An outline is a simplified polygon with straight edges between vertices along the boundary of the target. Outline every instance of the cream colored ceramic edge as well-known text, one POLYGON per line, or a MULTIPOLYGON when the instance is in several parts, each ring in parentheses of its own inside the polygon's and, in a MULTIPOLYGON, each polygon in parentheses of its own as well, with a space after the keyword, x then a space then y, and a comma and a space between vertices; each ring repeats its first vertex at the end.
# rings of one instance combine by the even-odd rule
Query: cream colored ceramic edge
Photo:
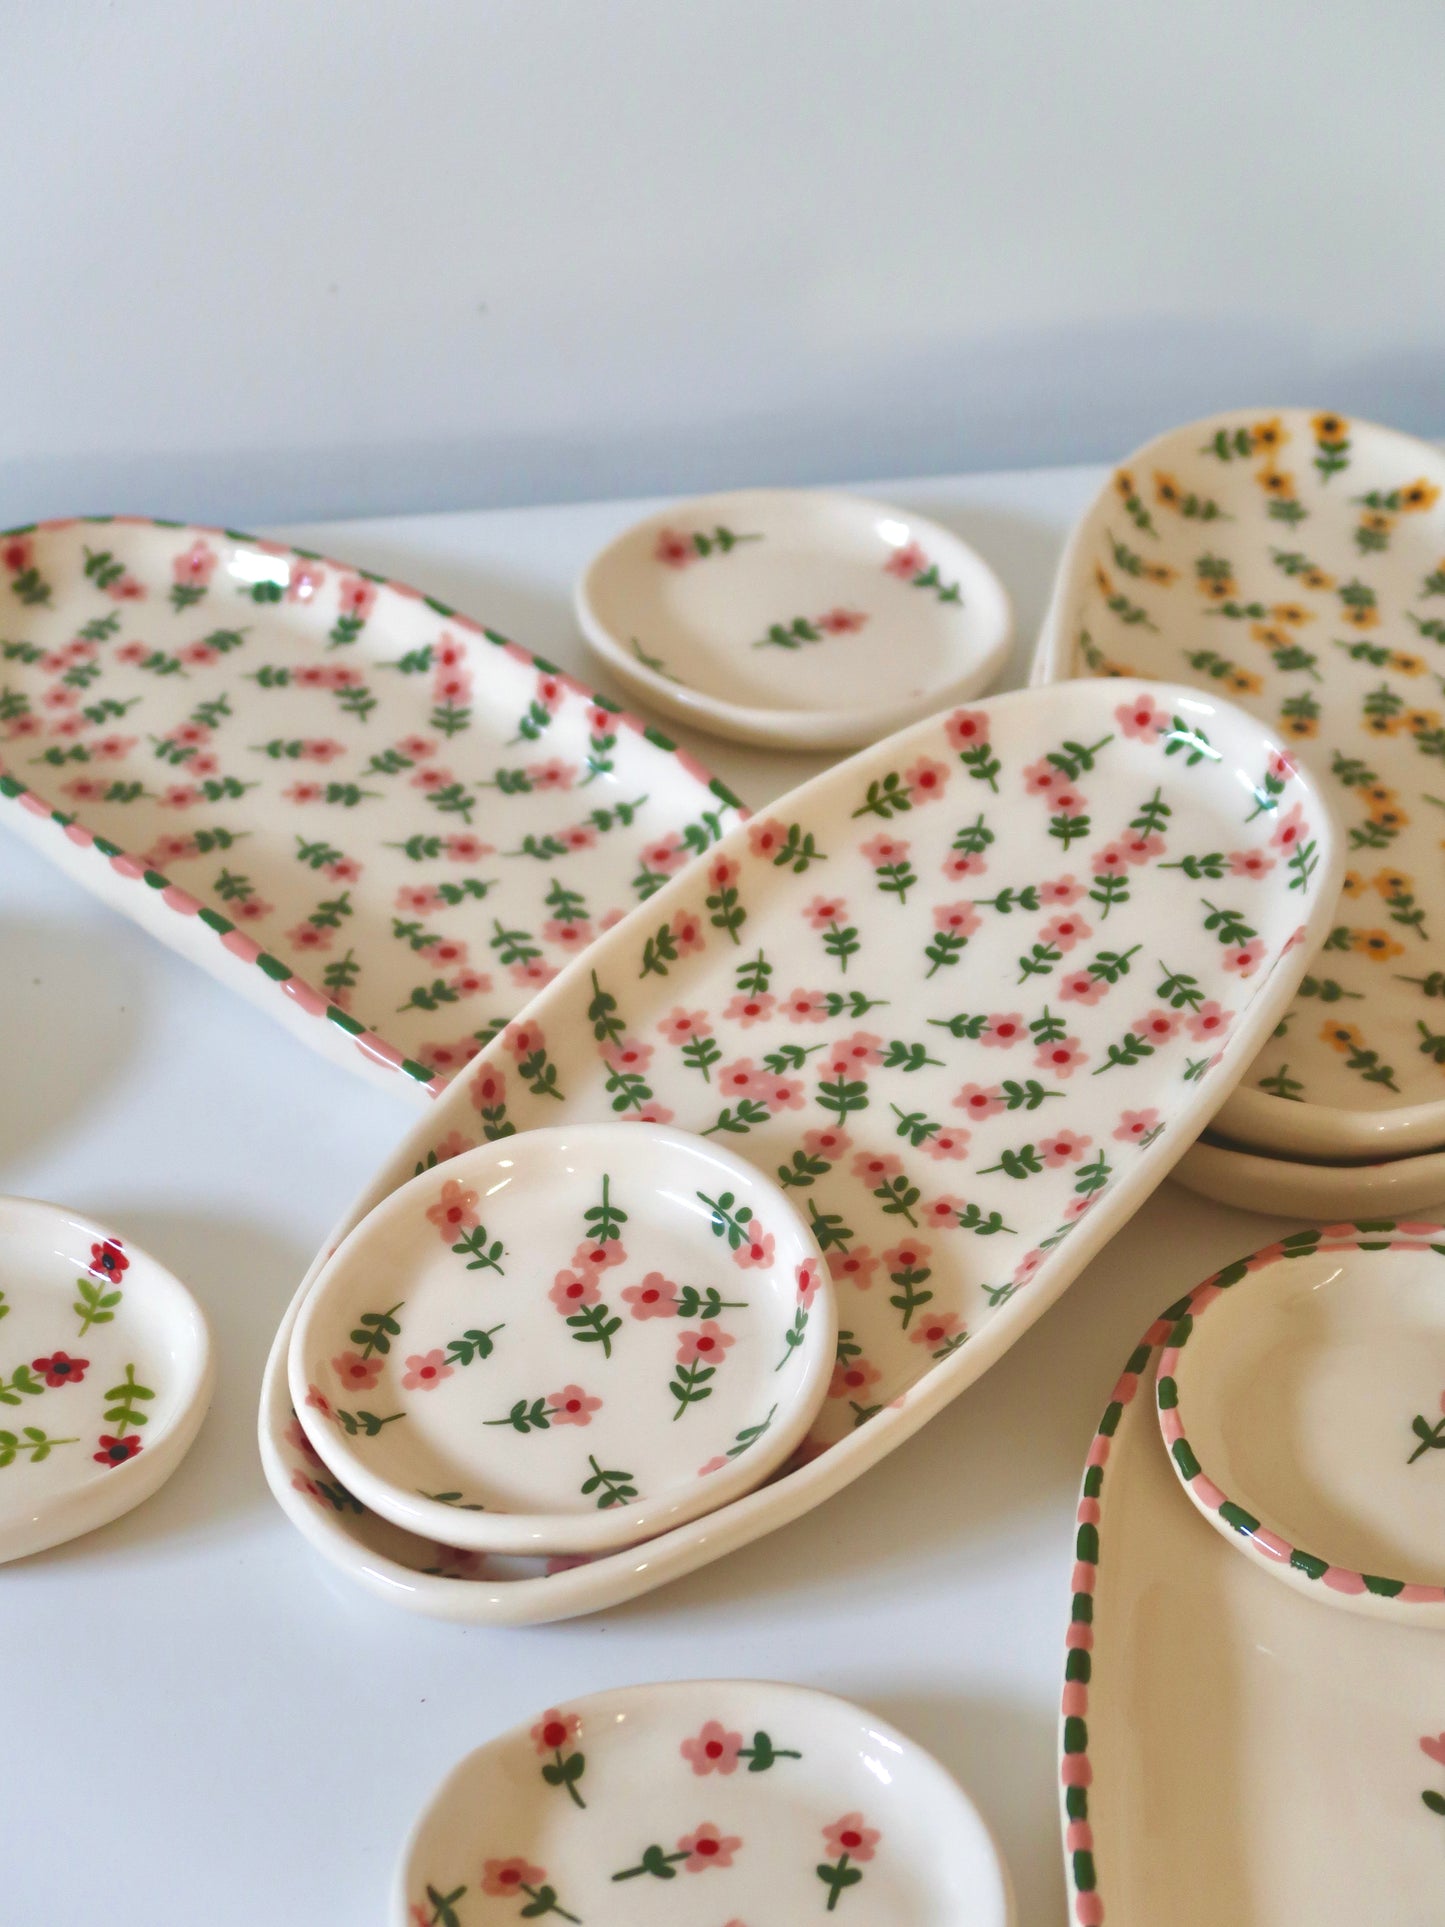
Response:
MULTIPOLYGON (((1281 1139, 1281 1114, 1287 1103, 1257 1090, 1237 1089, 1217 1114, 1220 1128, 1261 1148, 1278 1142, 1301 1157, 1393 1157, 1445 1147, 1445 1100, 1362 1113, 1305 1102, 1288 1102, 1287 1134, 1281 1139)), ((1060 559, 1030 669, 1028 687, 1048 686, 1077 678, 1065 620, 1065 606, 1080 557, 1095 532, 1094 523, 1105 497, 1101 488, 1075 523, 1060 559)), ((1115 467, 1136 466, 1179 437, 1205 435, 1234 424, 1244 415, 1278 413, 1277 407, 1230 410, 1171 428, 1122 457, 1115 467)), ((1416 439, 1382 425, 1354 419, 1353 429, 1408 442, 1416 439)))
MULTIPOLYGON (((1219 1089, 1232 1090, 1285 1008, 1322 939, 1337 896, 1345 858, 1328 811, 1320 808, 1320 827, 1331 829, 1315 899, 1294 954, 1276 965, 1273 978, 1227 1041, 1212 1084, 1184 1103, 1170 1131, 1121 1178, 1109 1201, 1081 1221, 1054 1276, 1011 1301, 1020 1312, 999 1317, 863 1427, 781 1482, 759 1489, 704 1519, 602 1561, 539 1578, 501 1582, 459 1581, 413 1571, 361 1550, 294 1489, 272 1443, 272 1430, 283 1431, 290 1409, 285 1362, 292 1321, 316 1273, 347 1232, 381 1197, 411 1176, 435 1131, 426 1120, 418 1123, 342 1219, 298 1288, 271 1349, 263 1378, 257 1439, 265 1475, 276 1500, 313 1546, 375 1594, 425 1615, 462 1623, 536 1624, 602 1609, 663 1585, 793 1520, 838 1492, 903 1441, 985 1372, 1058 1297, 1175 1166, 1217 1105, 1219 1089)), ((774 805, 788 808, 837 777, 837 764, 774 805)), ((1269 740, 1261 724, 1222 699, 1210 699, 1236 725, 1269 740)), ((1141 682, 1137 685, 1169 701, 1197 699, 1197 692, 1141 682)), ((591 954, 570 963, 555 983, 596 967, 591 954)), ((654 916, 671 901, 664 889, 641 909, 654 916)), ((1024 691, 993 698, 995 705, 1039 700, 1024 691)), ((1302 786, 1317 807, 1320 795, 1306 776, 1302 786)))
MULTIPOLYGON (((993 1902, 989 1915, 970 1914, 971 1927, 1016 1927, 1016 1903, 1010 1874, 994 1831, 963 1785, 927 1749, 859 1704, 822 1690, 781 1681, 744 1679, 666 1681, 613 1689, 566 1701, 567 1711, 594 1718, 634 1705, 640 1696, 665 1699, 717 1689, 720 1693, 752 1692, 779 1706, 779 1728, 806 1730, 809 1715, 860 1722, 904 1754, 914 1774, 927 1778, 941 1805, 965 1808, 983 1843, 991 1852, 999 1884, 993 1902)), ((393 1927, 413 1927, 407 1897, 411 1862, 431 1812, 446 1799, 477 1757, 497 1746, 530 1742, 530 1718, 482 1743, 457 1762, 431 1793, 410 1828, 397 1861, 392 1888, 393 1927)))
MULTIPOLYGON (((802 1342, 803 1364, 791 1408, 749 1452, 687 1491, 675 1488, 673 1498, 591 1515, 464 1513, 398 1487, 373 1469, 347 1438, 325 1428, 305 1409, 307 1370, 304 1352, 309 1322, 322 1314, 322 1295, 339 1262, 376 1221, 419 1208, 417 1199, 437 1185, 440 1166, 419 1174, 385 1197, 350 1231, 297 1308, 288 1353, 288 1383, 293 1406, 314 1448, 336 1477, 378 1515, 422 1538, 469 1549, 524 1555, 593 1554, 627 1549, 642 1539, 706 1515, 755 1488, 785 1463, 807 1434, 824 1399, 834 1363, 837 1338, 836 1300, 823 1258, 803 1217, 766 1174, 721 1147, 667 1126, 614 1124, 545 1127, 489 1142, 466 1154, 475 1173, 485 1164, 515 1158, 523 1146, 543 1156, 583 1137, 610 1144, 613 1173, 620 1179, 630 1158, 646 1165, 659 1142, 701 1156, 733 1176, 753 1200, 765 1202, 770 1226, 786 1225, 801 1259, 812 1258, 820 1279, 802 1342)), ((633 1224, 642 1221, 642 1207, 633 1205, 633 1224)))
MULTIPOLYGON (((188 1452, 208 1411, 214 1388, 215 1362, 209 1327, 199 1304, 175 1276, 127 1238, 124 1247, 133 1262, 145 1265, 148 1285, 175 1299, 175 1312, 187 1323, 197 1350, 196 1371, 189 1397, 168 1430, 146 1443, 146 1449, 126 1464, 119 1466, 102 1482, 92 1482, 49 1504, 42 1514, 16 1524, 8 1533, 0 1529, 0 1563, 34 1555, 101 1528, 145 1502, 170 1478, 188 1452)), ((43 1200, 0 1196, 0 1214, 16 1210, 42 1218, 57 1218, 103 1243, 111 1234, 81 1214, 43 1200)))
POLYGON ((1365 1165, 1325 1165, 1265 1156, 1228 1145, 1198 1141, 1185 1154, 1172 1174, 1185 1188, 1209 1200, 1245 1210, 1307 1219, 1409 1214, 1445 1203, 1445 1150, 1365 1165))
POLYGON ((660 517, 655 513, 629 526, 589 562, 573 593, 576 617, 587 644, 624 687, 663 714, 728 740, 793 749, 853 749, 870 744, 937 710, 982 694, 1001 671, 1013 639, 1014 619, 1009 593, 987 562, 958 535, 930 519, 892 505, 838 491, 746 490, 699 497, 670 505, 665 516, 719 514, 771 496, 839 498, 870 511, 902 519, 956 559, 968 573, 974 594, 983 586, 997 599, 996 634, 968 673, 913 700, 865 710, 773 710, 730 703, 680 685, 638 663, 615 639, 592 607, 590 586, 595 574, 621 543, 660 517))

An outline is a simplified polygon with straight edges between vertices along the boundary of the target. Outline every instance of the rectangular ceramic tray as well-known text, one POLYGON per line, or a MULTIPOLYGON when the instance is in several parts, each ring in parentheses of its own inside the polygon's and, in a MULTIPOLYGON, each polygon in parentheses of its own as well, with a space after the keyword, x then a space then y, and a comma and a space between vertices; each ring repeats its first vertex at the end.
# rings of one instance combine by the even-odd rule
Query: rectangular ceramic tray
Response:
POLYGON ((822 775, 743 827, 580 958, 478 1060, 389 1161, 336 1236, 405 1178, 485 1137, 555 1122, 624 1116, 718 1136, 794 1192, 830 1262, 842 1333, 832 1397, 796 1465, 774 1483, 640 1548, 560 1570, 466 1559, 376 1521, 306 1456, 285 1393, 286 1320, 268 1366, 259 1435, 272 1491, 314 1544, 373 1590, 421 1611, 463 1620, 541 1621, 617 1602, 745 1543, 840 1490, 987 1369, 1072 1280, 1196 1136, 1276 1022, 1322 933, 1339 872, 1334 830, 1317 797, 1256 722, 1217 700, 1161 686, 1094 684, 1007 696, 918 725, 822 775), (1198 881, 1195 854, 1220 849, 1239 853, 1224 884, 1198 881))

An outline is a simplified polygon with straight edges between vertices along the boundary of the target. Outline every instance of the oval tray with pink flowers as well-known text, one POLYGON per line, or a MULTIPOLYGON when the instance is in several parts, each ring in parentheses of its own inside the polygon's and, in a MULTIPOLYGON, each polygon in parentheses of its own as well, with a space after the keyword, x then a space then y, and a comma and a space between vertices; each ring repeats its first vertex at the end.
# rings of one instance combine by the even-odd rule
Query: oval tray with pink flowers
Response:
POLYGON ((279 1335, 262 1391, 261 1448, 271 1488, 314 1545, 364 1584, 414 1609, 463 1620, 532 1621, 590 1610, 655 1586, 769 1530, 840 1490, 986 1370, 1075 1277, 1199 1133, 1275 1023, 1325 931, 1340 867, 1334 829, 1315 792, 1261 725, 1223 701, 1165 685, 1095 683, 1016 693, 927 721, 831 770, 740 830, 577 961, 479 1059, 399 1149, 341 1230, 420 1169, 513 1131, 607 1119, 668 1123, 725 1143, 793 1196, 829 1264, 839 1303, 836 1369, 823 1410, 785 1476, 647 1544, 563 1570, 502 1568, 377 1520, 344 1488, 320 1490, 294 1426, 284 1367, 291 1320, 279 1335), (1220 878, 1200 876, 1199 853, 1224 852, 1220 878))

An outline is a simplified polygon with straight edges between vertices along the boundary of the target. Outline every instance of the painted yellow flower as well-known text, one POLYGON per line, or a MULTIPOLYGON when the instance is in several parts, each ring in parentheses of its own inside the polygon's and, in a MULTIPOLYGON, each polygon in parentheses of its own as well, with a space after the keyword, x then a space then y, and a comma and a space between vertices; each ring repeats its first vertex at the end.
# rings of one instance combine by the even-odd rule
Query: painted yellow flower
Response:
POLYGON ((1287 632, 1278 626, 1261 622, 1256 622, 1251 625, 1250 632, 1251 638, 1262 645, 1271 648, 1281 648, 1289 646, 1291 640, 1287 632))
POLYGON ((1366 880, 1357 871, 1348 870, 1345 875, 1342 885, 1342 893, 1347 896, 1353 898, 1360 896, 1367 887, 1366 880))
POLYGON ((1404 945, 1382 929, 1355 930, 1350 933, 1350 944, 1352 949, 1376 962, 1388 961, 1404 953, 1404 945))
POLYGON ((1252 441, 1254 449, 1274 450, 1282 446, 1289 438, 1278 415, 1255 425, 1252 431, 1252 441))
POLYGON ((1237 666, 1231 668, 1223 678, 1226 687, 1235 693, 1258 693, 1263 686, 1261 676, 1237 666))
POLYGON ((1377 781, 1361 787, 1360 792, 1361 798, 1372 807, 1377 807, 1395 804, 1397 793, 1392 787, 1377 781))
POLYGON ((1408 814, 1396 804, 1386 804, 1372 808, 1369 812, 1370 820, 1383 829, 1394 832, 1408 825, 1410 821, 1408 814))
POLYGON ((1335 587, 1335 578, 1315 565, 1311 565, 1301 572, 1299 579, 1304 586, 1319 590, 1329 590, 1335 587))
POLYGON ((1333 413, 1326 412, 1315 415, 1312 419, 1312 425, 1317 439, 1321 442, 1337 442, 1347 437, 1349 425, 1347 419, 1333 413))
POLYGON ((1387 533, 1393 528, 1393 516, 1379 510, 1366 510, 1361 517, 1360 526, 1367 531, 1375 533, 1387 533))
POLYGON ((1155 470, 1153 478, 1157 499, 1166 506, 1175 507, 1181 501, 1183 493, 1176 479, 1165 472, 1155 470))
POLYGON ((1441 723, 1440 711, 1424 708, 1405 711, 1401 720, 1408 731, 1415 735, 1439 728, 1441 723))
POLYGON ((1355 1025, 1332 1020, 1324 1022, 1319 1033, 1320 1039, 1342 1054, 1362 1046, 1364 1037, 1355 1025))
POLYGON ((1409 894, 1413 888, 1413 878, 1406 873, 1393 869, 1379 871, 1371 880, 1372 886, 1383 898, 1396 897, 1409 894))
POLYGON ((1362 720, 1363 728, 1367 733, 1382 737, 1394 736, 1400 732, 1404 726, 1404 719, 1402 715, 1392 715, 1377 712, 1366 716, 1362 720))
POLYGON ((1096 565, 1094 573, 1096 584, 1101 595, 1106 599, 1111 598, 1114 593, 1113 584, 1106 570, 1100 565, 1096 565))
POLYGON ((1278 726, 1282 734, 1296 740, 1303 740, 1317 737, 1319 726, 1318 719, 1310 716, 1293 715, 1281 720, 1278 726))
POLYGON ((1363 630, 1375 628, 1379 625, 1381 618, 1377 607, 1365 605, 1348 607, 1341 612, 1343 620, 1355 628, 1363 630))
POLYGON ((1116 472, 1114 479, 1114 487, 1121 499, 1127 501, 1135 496, 1136 492, 1135 480, 1129 471, 1121 469, 1116 472))
POLYGON ((1440 495, 1440 488, 1424 478, 1420 478, 1401 489, 1400 494, 1402 509, 1408 512, 1427 510, 1434 506, 1440 495))
POLYGON ((1407 676, 1416 677, 1425 672, 1426 665, 1423 659, 1417 655, 1404 651, 1392 651, 1388 659, 1390 667, 1407 676))
POLYGON ((1271 614, 1275 621, 1292 626, 1301 626, 1313 620, 1313 613, 1297 603, 1283 602, 1272 606, 1271 614))
POLYGON ((1231 576, 1199 577, 1198 586, 1207 597, 1219 601, 1227 600, 1237 594, 1237 584, 1231 576))
POLYGON ((1279 470, 1270 465, 1258 471, 1257 479, 1261 487, 1267 494, 1280 499, 1292 499, 1295 492, 1294 478, 1292 473, 1279 470))
POLYGON ((1166 585, 1171 584, 1176 579, 1178 572, 1174 567, 1163 563, 1145 562, 1140 569, 1144 579, 1157 584, 1166 585))

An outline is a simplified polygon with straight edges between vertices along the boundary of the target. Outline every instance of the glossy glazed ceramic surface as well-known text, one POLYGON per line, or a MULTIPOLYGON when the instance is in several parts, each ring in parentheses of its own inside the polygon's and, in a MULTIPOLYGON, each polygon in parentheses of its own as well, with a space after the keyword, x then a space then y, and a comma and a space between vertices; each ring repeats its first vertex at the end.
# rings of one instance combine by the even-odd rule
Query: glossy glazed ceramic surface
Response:
POLYGON ((0 1563, 62 1543, 112 1520, 148 1498, 178 1466, 199 1427, 211 1395, 212 1363, 208 1331, 198 1305, 178 1282, 138 1249, 71 1213, 30 1199, 0 1198, 0 1563))
POLYGON ((725 1141, 801 1200, 838 1291, 839 1363, 823 1413, 790 1476, 645 1549, 535 1581, 451 1585, 445 1552, 416 1540, 401 1572, 350 1505, 310 1497, 278 1374, 284 1334, 268 1368, 260 1435, 269 1482, 308 1536, 369 1583, 419 1609, 467 1618, 561 1616, 643 1590, 791 1517, 849 1481, 987 1368, 1053 1299, 1164 1174, 1274 1025, 1330 912, 1338 853, 1313 793, 1250 718, 1184 691, 1098 685, 1015 694, 929 722, 829 772, 744 829, 547 990, 522 1026, 494 1043, 379 1177, 345 1227, 422 1165, 514 1128, 613 1117, 669 1122, 725 1141), (1187 854, 1220 847, 1239 853, 1225 889, 1190 876, 1187 854), (534 1095, 520 1058, 544 1050, 564 1101, 534 1095))
POLYGON ((1220 416, 1162 435, 1125 461, 1076 530, 1063 562, 1040 646, 1036 677, 1159 674, 1227 692, 1285 737, 1323 784, 1346 830, 1350 861, 1335 922, 1294 1008, 1219 1121, 1237 1143, 1312 1158, 1398 1154, 1445 1145, 1445 975, 1438 969, 1445 914, 1445 718, 1445 457, 1428 443, 1336 416, 1286 410, 1220 416))
POLYGON ((1158 1359, 1156 1393, 1161 1429, 1180 1481, 1205 1517, 1268 1570, 1313 1597, 1366 1613, 1435 1625, 1445 1620, 1445 1484, 1434 1475, 1445 1435, 1445 1227, 1413 1222, 1392 1232, 1338 1225, 1293 1236, 1214 1275, 1192 1293, 1158 1359))
POLYGON ((334 562, 235 534, 117 518, 50 523, 0 538, 0 798, 7 821, 114 904, 282 1017, 306 1040, 358 1070, 401 1070, 419 1092, 440 1085, 579 950, 739 818, 734 797, 666 739, 500 636, 403 586, 334 562))
POLYGON ((1173 1172, 1178 1182, 1206 1199, 1243 1209, 1318 1221, 1342 1212, 1357 1217, 1409 1214, 1445 1206, 1445 1151, 1412 1155, 1372 1164, 1313 1164, 1247 1152, 1207 1135, 1190 1148, 1173 1172))
POLYGON ((597 1927, 694 1927, 694 1923, 797 1923, 829 1917, 876 1927, 1007 1927, 1013 1915, 1008 1878, 979 1811, 940 1765, 891 1727, 845 1701, 794 1686, 722 1679, 624 1688, 543 1709, 536 1719, 478 1748, 453 1770, 417 1823, 403 1852, 391 1915, 395 1927, 476 1927, 540 1916, 597 1927))
POLYGON ((1183 1303, 1152 1325, 1119 1381, 1091 1449, 1081 1497, 1061 1726, 1063 1828, 1071 1917, 1081 1927, 1216 1927, 1221 1920, 1261 1926, 1420 1927, 1434 1918, 1445 1811, 1445 1646, 1418 1629, 1322 1610, 1265 1573, 1207 1526, 1180 1490, 1154 1415, 1149 1372, 1183 1303))
POLYGON ((527 1131, 458 1155, 391 1194, 355 1229, 318 1278, 297 1322, 288 1357, 292 1398, 307 1435, 339 1480, 397 1525, 467 1547, 518 1553, 580 1553, 629 1544, 695 1517, 750 1489, 790 1456, 815 1418, 833 1368, 837 1322, 822 1260, 801 1216, 774 1184, 719 1146, 665 1128, 613 1125, 527 1131))
POLYGON ((1003 587, 984 561, 952 532, 900 509, 833 492, 754 489, 677 504, 628 530, 591 563, 576 591, 579 622, 590 645, 624 684, 660 711, 741 741, 839 749, 871 742, 932 710, 985 690, 1002 668, 1011 635, 1011 612, 1003 587))

